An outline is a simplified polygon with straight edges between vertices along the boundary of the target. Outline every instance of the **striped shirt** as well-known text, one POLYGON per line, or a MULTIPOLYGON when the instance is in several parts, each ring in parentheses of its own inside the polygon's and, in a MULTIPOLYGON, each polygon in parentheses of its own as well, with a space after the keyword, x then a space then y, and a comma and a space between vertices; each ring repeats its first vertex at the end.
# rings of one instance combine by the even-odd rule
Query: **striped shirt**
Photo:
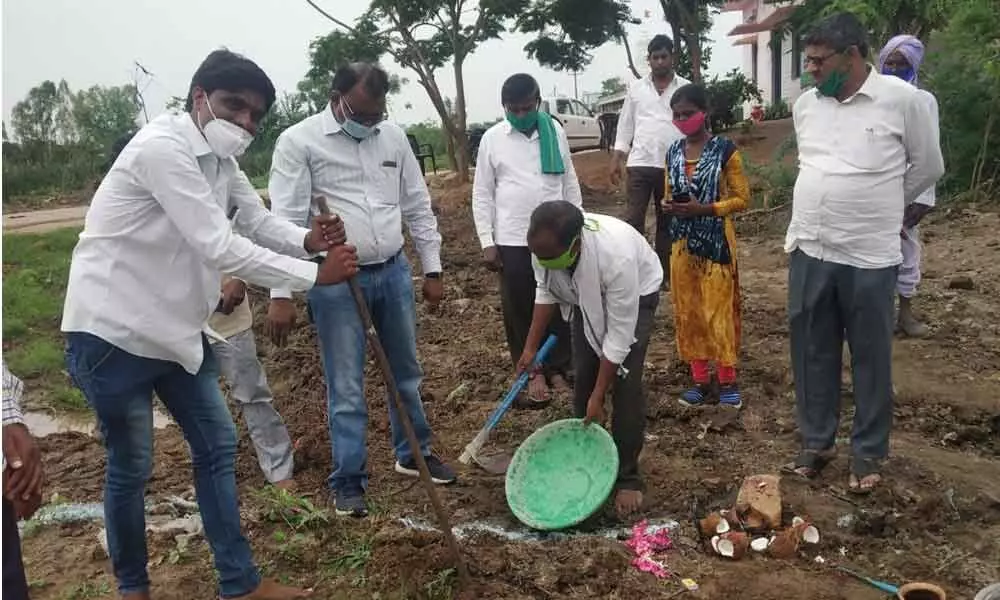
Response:
POLYGON ((11 424, 23 423, 23 414, 20 405, 23 392, 23 385, 21 380, 10 372, 7 367, 5 361, 2 361, 3 380, 2 403, 2 423, 4 427, 11 424))

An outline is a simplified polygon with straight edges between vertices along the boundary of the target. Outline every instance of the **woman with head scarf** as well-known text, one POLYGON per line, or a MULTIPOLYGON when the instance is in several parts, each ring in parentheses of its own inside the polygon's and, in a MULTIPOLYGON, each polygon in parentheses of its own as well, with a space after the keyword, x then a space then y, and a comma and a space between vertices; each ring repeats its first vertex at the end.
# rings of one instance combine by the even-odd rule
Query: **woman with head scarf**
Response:
MULTIPOLYGON (((899 268, 897 284, 897 292, 899 296, 899 307, 896 330, 909 337, 925 337, 928 332, 927 327, 916 318, 912 311, 912 300, 920 279, 920 267, 921 247, 917 226, 921 219, 935 206, 935 191, 932 186, 905 209, 901 238, 903 261, 899 268)), ((895 76, 915 86, 918 80, 918 74, 924 55, 924 46, 919 39, 911 35, 897 35, 891 39, 879 53, 879 69, 883 74, 895 76)), ((920 88, 919 93, 929 106, 932 119, 926 126, 938 129, 938 108, 936 98, 929 92, 920 88)))

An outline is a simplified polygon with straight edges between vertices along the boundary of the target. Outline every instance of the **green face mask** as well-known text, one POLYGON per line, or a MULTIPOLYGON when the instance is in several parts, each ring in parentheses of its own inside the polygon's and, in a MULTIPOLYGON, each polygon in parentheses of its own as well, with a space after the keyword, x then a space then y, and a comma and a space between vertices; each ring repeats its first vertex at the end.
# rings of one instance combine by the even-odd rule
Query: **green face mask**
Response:
POLYGON ((528 131, 536 127, 539 115, 537 110, 533 110, 519 116, 511 112, 506 112, 506 119, 514 128, 520 131, 528 131))
POLYGON ((847 81, 847 73, 840 71, 833 71, 828 77, 821 82, 817 83, 816 88, 821 95, 829 97, 835 97, 839 95, 847 81))
POLYGON ((550 270, 565 270, 574 265, 579 255, 579 251, 575 244, 580 237, 576 237, 565 252, 558 256, 550 259, 543 259, 535 256, 541 266, 550 270))

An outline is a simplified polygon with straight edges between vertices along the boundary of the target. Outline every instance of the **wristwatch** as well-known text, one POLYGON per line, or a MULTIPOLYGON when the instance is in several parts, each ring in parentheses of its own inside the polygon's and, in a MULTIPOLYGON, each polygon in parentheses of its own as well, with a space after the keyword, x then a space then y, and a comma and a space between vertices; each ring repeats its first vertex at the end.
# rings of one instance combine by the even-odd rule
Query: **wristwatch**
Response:
POLYGON ((441 277, 441 272, 430 272, 432 273, 427 273, 423 276, 428 279, 440 279, 441 277))

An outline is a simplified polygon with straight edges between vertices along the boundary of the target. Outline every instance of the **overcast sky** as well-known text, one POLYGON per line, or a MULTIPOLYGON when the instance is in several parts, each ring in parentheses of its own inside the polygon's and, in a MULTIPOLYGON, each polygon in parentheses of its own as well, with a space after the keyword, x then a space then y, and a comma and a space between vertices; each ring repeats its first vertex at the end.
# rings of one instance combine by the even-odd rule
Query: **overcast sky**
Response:
MULTIPOLYGON (((145 92, 151 115, 161 112, 170 96, 185 94, 195 68, 210 51, 222 46, 249 56, 267 72, 279 90, 293 90, 308 68, 308 46, 312 40, 329 32, 332 25, 302 0, 226 0, 197 2, 193 0, 5 0, 2 5, 3 117, 7 121, 12 106, 26 95, 30 88, 47 79, 66 79, 73 91, 93 85, 117 85, 130 82, 137 60, 155 75, 145 92)), ((499 89, 506 75, 525 71, 538 77, 544 92, 574 95, 573 75, 542 69, 522 52, 528 36, 509 35, 481 46, 466 62, 465 77, 470 123, 499 117, 499 89)), ((595 52, 595 60, 578 78, 579 92, 598 91, 602 80, 627 74, 624 48, 609 43, 595 52)), ((724 34, 741 20, 737 12, 718 16, 712 32, 715 43, 709 74, 723 73, 740 64, 740 47, 733 47, 724 34)), ((421 87, 411 82, 392 102, 393 119, 406 124, 438 118, 421 87)), ((648 8, 653 18, 642 25, 632 27, 632 46, 637 47, 655 33, 669 33, 669 26, 658 17, 658 0, 632 0, 633 11, 641 18, 648 8)), ((367 8, 367 0, 319 0, 318 4, 342 20, 351 22, 367 8)), ((437 79, 446 96, 454 93, 454 81, 450 69, 439 70, 437 79)), ((414 79, 409 72, 388 61, 385 65, 392 71, 414 79)), ((646 51, 636 48, 637 59, 644 61, 646 51)))

